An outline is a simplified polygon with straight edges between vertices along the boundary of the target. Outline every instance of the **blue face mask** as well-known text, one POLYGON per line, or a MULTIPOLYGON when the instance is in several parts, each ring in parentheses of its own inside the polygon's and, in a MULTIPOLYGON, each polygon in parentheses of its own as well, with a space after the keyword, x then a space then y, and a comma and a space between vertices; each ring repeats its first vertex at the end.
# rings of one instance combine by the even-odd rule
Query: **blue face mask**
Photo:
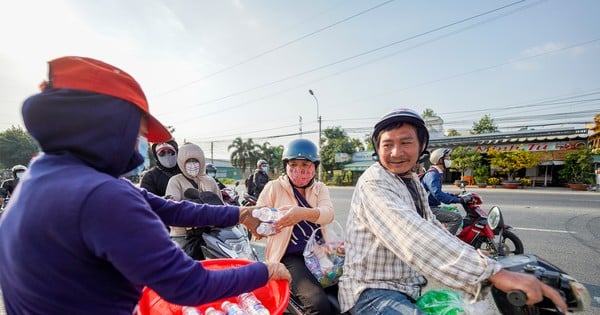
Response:
POLYGON ((267 173, 269 169, 269 168, 270 167, 266 166, 261 169, 264 173, 267 173))

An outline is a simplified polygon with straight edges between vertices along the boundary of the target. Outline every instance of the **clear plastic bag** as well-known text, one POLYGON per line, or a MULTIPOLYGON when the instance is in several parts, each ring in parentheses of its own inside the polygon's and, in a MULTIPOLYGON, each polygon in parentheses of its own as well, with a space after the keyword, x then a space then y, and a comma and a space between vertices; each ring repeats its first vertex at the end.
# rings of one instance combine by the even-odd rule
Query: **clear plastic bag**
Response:
POLYGON ((493 310, 485 300, 475 303, 464 302, 464 300, 458 292, 446 289, 442 289, 438 290, 431 290, 422 295, 417 301, 416 305, 422 312, 428 315, 471 315, 494 314, 493 310))
POLYGON ((342 273, 342 268, 345 260, 344 233, 340 224, 335 220, 330 224, 316 229, 311 235, 303 252, 305 263, 307 267, 324 288, 328 287, 337 283, 342 273), (317 232, 320 230, 323 237, 317 240, 317 232))

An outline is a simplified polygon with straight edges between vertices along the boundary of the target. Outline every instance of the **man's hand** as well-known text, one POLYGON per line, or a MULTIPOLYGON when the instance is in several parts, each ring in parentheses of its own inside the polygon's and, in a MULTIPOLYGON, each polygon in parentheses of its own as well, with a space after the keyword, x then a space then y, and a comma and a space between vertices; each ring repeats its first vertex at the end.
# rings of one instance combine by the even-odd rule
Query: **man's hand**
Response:
POLYGON ((567 306, 565 302, 558 291, 542 282, 532 275, 508 271, 506 270, 502 270, 489 278, 489 279, 495 287, 504 292, 508 292, 514 290, 519 290, 524 292, 527 297, 526 305, 532 305, 542 301, 544 296, 548 298, 564 313, 567 314, 567 306))
POLYGON ((259 208, 260 207, 254 206, 252 207, 240 207, 240 218, 239 222, 244 225, 245 225, 247 229, 251 232, 254 237, 258 239, 262 238, 262 236, 258 234, 256 230, 260 223, 259 219, 252 216, 252 210, 259 208))
POLYGON ((266 265, 268 270, 269 280, 282 280, 291 281, 291 275, 286 267, 281 263, 269 262, 265 262, 265 266, 266 265))

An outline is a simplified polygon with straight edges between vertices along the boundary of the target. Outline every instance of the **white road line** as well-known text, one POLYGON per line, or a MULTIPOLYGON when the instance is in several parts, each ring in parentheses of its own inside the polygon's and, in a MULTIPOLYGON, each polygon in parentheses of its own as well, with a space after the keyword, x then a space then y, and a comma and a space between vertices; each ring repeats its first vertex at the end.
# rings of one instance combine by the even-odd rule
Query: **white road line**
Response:
POLYGON ((543 229, 529 228, 517 227, 513 227, 514 229, 519 230, 537 231, 544 232, 562 233, 575 234, 577 233, 575 232, 568 231, 562 230, 557 230, 543 229))

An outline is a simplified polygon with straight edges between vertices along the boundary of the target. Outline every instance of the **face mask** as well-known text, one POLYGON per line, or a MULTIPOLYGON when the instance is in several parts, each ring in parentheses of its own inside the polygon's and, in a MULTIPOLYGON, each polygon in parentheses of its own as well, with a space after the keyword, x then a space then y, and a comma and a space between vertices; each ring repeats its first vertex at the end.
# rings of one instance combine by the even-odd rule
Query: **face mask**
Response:
POLYGON ((175 166, 177 161, 177 155, 173 154, 174 155, 166 154, 162 156, 158 156, 158 160, 160 164, 167 168, 171 168, 175 166))
POLYGON ((303 187, 309 184, 312 179, 314 178, 315 174, 315 169, 314 165, 309 168, 291 167, 288 164, 286 171, 287 174, 290 178, 293 184, 298 187, 303 187))
POLYGON ((450 168, 452 165, 452 160, 444 160, 444 164, 445 168, 450 168))
POLYGON ((185 169, 189 176, 190 175, 191 177, 195 177, 199 174, 200 170, 200 163, 198 162, 186 162, 185 165, 185 169))
POLYGON ((17 179, 21 179, 24 173, 25 172, 17 172, 16 175, 17 179))
POLYGON ((265 167, 263 167, 262 170, 264 173, 267 173, 269 169, 269 167, 267 166, 265 167))

